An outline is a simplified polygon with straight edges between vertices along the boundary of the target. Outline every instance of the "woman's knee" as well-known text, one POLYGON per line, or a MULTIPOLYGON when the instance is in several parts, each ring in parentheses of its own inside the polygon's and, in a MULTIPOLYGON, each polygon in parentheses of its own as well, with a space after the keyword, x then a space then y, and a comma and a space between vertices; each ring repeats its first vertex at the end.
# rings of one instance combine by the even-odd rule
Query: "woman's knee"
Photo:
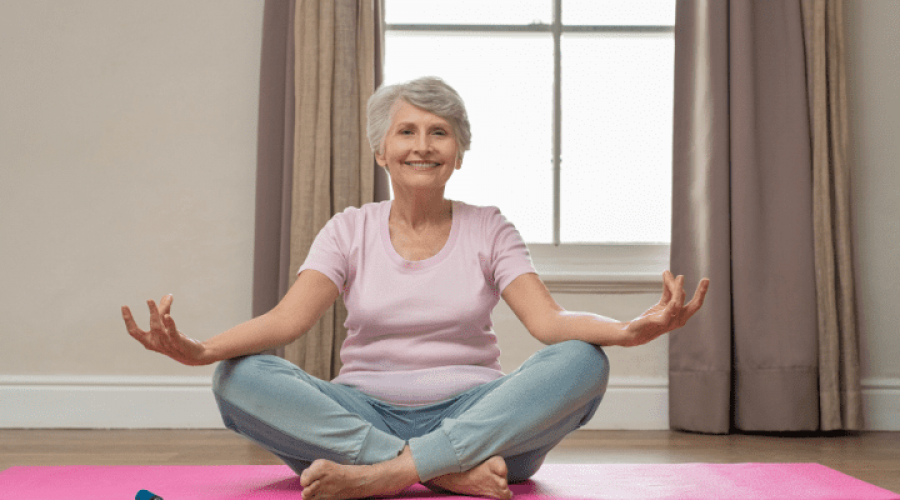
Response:
POLYGON ((214 394, 218 397, 224 397, 224 395, 238 391, 243 387, 256 385, 259 379, 263 376, 282 359, 272 355, 249 355, 221 361, 216 368, 213 376, 212 387, 214 394))
POLYGON ((598 395, 605 393, 608 382, 610 368, 609 359, 601 347, 579 340, 570 340, 550 346, 559 350, 557 354, 565 360, 565 366, 573 379, 584 380, 594 387, 598 395))

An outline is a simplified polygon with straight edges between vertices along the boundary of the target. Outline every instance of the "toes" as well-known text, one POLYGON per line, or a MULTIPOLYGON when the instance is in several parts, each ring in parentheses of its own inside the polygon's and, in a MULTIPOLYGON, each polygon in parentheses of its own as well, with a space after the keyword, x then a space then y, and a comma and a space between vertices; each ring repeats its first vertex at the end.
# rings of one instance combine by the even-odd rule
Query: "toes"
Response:
POLYGON ((508 500, 512 497, 512 493, 509 489, 506 480, 501 480, 499 486, 497 490, 499 493, 499 498, 504 500, 508 500))
POLYGON ((301 485, 303 488, 307 488, 313 483, 315 479, 313 476, 314 472, 312 471, 312 467, 309 467, 302 472, 300 476, 301 481, 301 485))
POLYGON ((508 473, 508 469, 505 461, 502 456, 497 455, 493 457, 489 460, 489 467, 491 471, 495 474, 504 478, 507 478, 508 473))
POLYGON ((311 500, 314 498, 317 488, 318 483, 314 483, 314 484, 308 487, 304 487, 304 488, 301 494, 303 500, 311 500))
POLYGON ((324 460, 315 460, 307 469, 303 470, 300 477, 301 479, 301 486, 306 488, 312 485, 324 476, 326 472, 327 464, 324 460))
POLYGON ((493 456, 489 461, 488 466, 491 471, 497 478, 497 485, 496 490, 497 494, 496 498, 503 500, 510 500, 513 496, 508 487, 508 481, 507 477, 508 473, 508 469, 505 461, 502 456, 493 456))

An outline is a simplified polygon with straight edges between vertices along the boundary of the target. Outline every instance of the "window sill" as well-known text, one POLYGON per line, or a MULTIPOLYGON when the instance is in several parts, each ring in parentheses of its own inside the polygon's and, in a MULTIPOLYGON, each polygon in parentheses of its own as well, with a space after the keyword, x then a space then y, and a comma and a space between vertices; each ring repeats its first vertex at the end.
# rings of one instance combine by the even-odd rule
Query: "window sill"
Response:
POLYGON ((669 245, 648 244, 644 245, 582 245, 574 244, 555 246, 551 244, 528 244, 532 260, 541 279, 551 292, 596 294, 609 293, 622 294, 645 293, 659 293, 662 286, 662 274, 669 266, 669 245))

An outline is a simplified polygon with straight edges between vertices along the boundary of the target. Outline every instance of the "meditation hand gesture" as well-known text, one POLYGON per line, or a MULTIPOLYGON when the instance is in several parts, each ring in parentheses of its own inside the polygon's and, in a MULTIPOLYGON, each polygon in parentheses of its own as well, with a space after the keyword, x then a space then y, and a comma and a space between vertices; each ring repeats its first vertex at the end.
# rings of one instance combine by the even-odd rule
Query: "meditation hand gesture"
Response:
POLYGON ((688 304, 684 306, 685 292, 683 288, 684 276, 676 277, 667 269, 663 275, 664 284, 662 298, 658 303, 627 324, 625 331, 625 340, 622 345, 627 346, 635 346, 645 344, 664 334, 681 327, 701 308, 709 285, 709 279, 705 278, 700 281, 692 299, 688 304))
POLYGON ((184 335, 177 329, 174 321, 169 313, 173 299, 173 295, 167 295, 162 298, 159 309, 153 300, 147 301, 150 312, 150 331, 144 331, 138 328, 128 306, 122 306, 122 315, 129 333, 134 338, 143 344, 146 349, 164 354, 183 364, 193 366, 209 364, 206 347, 201 343, 184 335))

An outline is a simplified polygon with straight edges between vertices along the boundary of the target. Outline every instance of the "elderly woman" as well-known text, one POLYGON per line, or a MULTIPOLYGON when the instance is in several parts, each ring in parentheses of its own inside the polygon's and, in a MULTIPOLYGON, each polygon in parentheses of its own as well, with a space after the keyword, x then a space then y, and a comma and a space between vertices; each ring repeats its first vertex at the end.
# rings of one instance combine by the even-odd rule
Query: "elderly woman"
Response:
POLYGON ((396 493, 420 481, 433 490, 506 499, 512 496, 507 483, 523 481, 535 473, 552 447, 592 418, 605 392, 610 366, 601 346, 637 346, 682 326, 701 306, 710 281, 702 280, 692 300, 684 305, 683 277, 664 272, 662 299, 634 321, 618 322, 595 314, 567 312, 554 301, 536 273, 521 235, 496 207, 476 206, 444 198, 445 187, 469 148, 471 131, 460 95, 438 78, 424 78, 378 89, 368 104, 368 135, 377 163, 389 172, 395 199, 351 208, 335 215, 318 234, 293 286, 274 310, 200 343, 178 331, 170 313, 172 296, 163 297, 159 308, 150 300, 150 331, 139 330, 126 306, 121 310, 129 333, 147 347, 191 366, 218 362, 213 388, 225 425, 276 454, 301 476, 304 500, 357 498, 396 493), (347 307, 348 337, 341 349, 342 369, 334 381, 318 380, 282 358, 257 353, 292 342, 307 331, 341 294, 347 307), (509 375, 500 372, 498 344, 489 315, 502 296, 533 337, 547 345, 509 375))

